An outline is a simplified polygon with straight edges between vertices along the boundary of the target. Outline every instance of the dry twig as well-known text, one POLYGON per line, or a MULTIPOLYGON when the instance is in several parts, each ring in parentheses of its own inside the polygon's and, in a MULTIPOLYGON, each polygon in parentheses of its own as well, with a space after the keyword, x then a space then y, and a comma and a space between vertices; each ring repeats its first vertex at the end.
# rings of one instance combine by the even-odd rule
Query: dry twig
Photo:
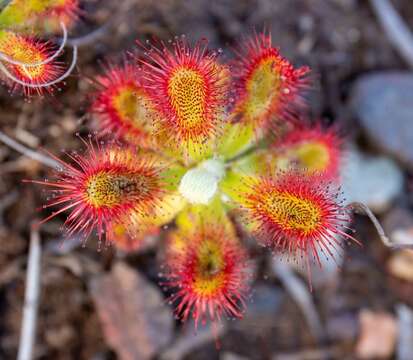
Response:
POLYGON ((32 227, 31 232, 29 253, 26 278, 25 302, 24 304, 23 317, 20 340, 17 360, 29 360, 33 358, 33 349, 35 340, 37 317, 38 302, 40 290, 41 255, 41 249, 39 231, 34 227, 32 227))
POLYGON ((370 0, 370 3, 378 19, 386 34, 404 60, 413 68, 413 35, 411 31, 393 6, 389 0, 370 0))
POLYGON ((19 143, 5 134, 0 130, 0 142, 1 142, 18 152, 26 156, 47 166, 56 169, 60 169, 61 165, 55 160, 43 154, 30 149, 19 143))
POLYGON ((300 280, 288 265, 275 261, 272 262, 273 271, 279 278, 290 295, 301 309, 311 331, 317 341, 321 344, 325 339, 325 332, 322 323, 307 286, 300 280))

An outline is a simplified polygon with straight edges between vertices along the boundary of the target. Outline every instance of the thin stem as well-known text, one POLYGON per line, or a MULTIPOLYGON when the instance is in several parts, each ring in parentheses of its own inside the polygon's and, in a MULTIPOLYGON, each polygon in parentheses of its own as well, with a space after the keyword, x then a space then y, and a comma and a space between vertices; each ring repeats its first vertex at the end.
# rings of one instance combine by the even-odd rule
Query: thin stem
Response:
POLYGON ((389 0, 370 0, 370 3, 381 25, 389 38, 393 43, 400 54, 409 65, 411 67, 413 67, 413 35, 409 28, 395 9, 389 0))
POLYGON ((39 232, 36 228, 32 227, 31 231, 28 264, 26 274, 25 302, 23 312, 23 318, 17 360, 29 360, 33 358, 33 349, 35 341, 37 318, 38 302, 40 290, 41 257, 41 249, 39 232))
POLYGON ((110 28, 111 24, 112 23, 108 22, 107 23, 85 35, 77 37, 78 38, 69 38, 66 43, 70 46, 75 47, 80 47, 89 45, 93 42, 94 42, 103 36, 108 29, 110 28))
POLYGON ((405 248, 413 248, 413 244, 396 244, 391 241, 387 236, 384 231, 380 223, 376 217, 369 208, 368 206, 363 203, 357 202, 353 202, 349 204, 348 203, 347 207, 352 208, 357 211, 360 212, 369 217, 369 218, 375 227, 378 234, 380 238, 384 245, 390 248, 396 249, 405 248))
POLYGON ((60 21, 60 25, 62 29, 63 35, 59 48, 53 55, 42 61, 31 63, 27 63, 15 60, 2 52, 0 52, 0 61, 4 61, 10 64, 11 64, 24 67, 34 67, 44 65, 49 63, 52 61, 62 53, 67 42, 68 35, 67 33, 67 29, 64 23, 60 21))
POLYGON ((29 88, 35 88, 35 89, 47 87, 52 86, 60 82, 69 76, 73 70, 76 64, 77 60, 77 47, 73 47, 73 56, 71 65, 65 73, 56 79, 52 81, 45 83, 41 83, 37 84, 27 83, 17 78, 9 72, 5 65, 0 62, 0 71, 2 71, 8 78, 22 86, 29 88))
POLYGON ((60 169, 62 166, 55 160, 47 156, 30 149, 24 146, 8 136, 0 130, 0 142, 1 142, 18 152, 49 167, 56 169, 60 169))

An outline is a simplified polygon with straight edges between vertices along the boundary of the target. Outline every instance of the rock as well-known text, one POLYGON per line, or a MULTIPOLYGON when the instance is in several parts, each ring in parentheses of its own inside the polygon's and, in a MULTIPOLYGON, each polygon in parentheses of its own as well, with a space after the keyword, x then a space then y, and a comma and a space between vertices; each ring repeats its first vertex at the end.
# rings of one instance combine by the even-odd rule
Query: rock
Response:
POLYGON ((359 120, 367 135, 374 145, 388 152, 413 168, 413 96, 413 73, 407 72, 390 72, 386 73, 377 73, 361 77, 356 83, 352 91, 351 100, 351 106, 352 110, 359 120))
POLYGON ((385 157, 378 157, 368 156, 353 148, 350 149, 342 166, 341 173, 344 195, 346 199, 346 203, 359 202, 366 204, 372 211, 379 213, 388 209, 394 199, 402 192, 404 183, 403 174, 399 167, 392 159, 385 157))
POLYGON ((366 309, 361 311, 359 315, 360 325, 360 335, 355 350, 358 359, 386 359, 391 357, 395 350, 396 342, 398 334, 398 329, 397 322, 394 316, 388 313, 380 312, 375 312, 366 309))
POLYGON ((113 266, 112 270, 109 274, 97 276, 92 280, 90 288, 93 299, 96 305, 97 311, 102 323, 105 337, 108 344, 114 349, 121 360, 150 359, 171 341, 173 334, 173 319, 172 312, 164 303, 160 290, 146 280, 137 272, 126 264, 119 262, 113 266))

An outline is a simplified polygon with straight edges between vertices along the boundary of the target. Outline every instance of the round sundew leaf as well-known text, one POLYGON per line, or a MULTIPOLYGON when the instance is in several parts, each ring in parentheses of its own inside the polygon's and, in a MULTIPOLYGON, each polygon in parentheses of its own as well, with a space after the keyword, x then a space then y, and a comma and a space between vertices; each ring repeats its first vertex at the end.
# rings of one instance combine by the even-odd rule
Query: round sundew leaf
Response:
MULTIPOLYGON (((15 61, 32 64, 46 61, 52 55, 52 46, 45 41, 41 41, 36 38, 7 30, 0 30, 0 52, 15 61)), ((29 95, 34 92, 42 93, 43 89, 40 85, 47 83, 56 79, 62 74, 62 67, 59 62, 53 59, 52 61, 34 66, 27 66, 17 65, 6 62, 3 63, 4 68, 3 72, 8 71, 7 77, 12 88, 22 88, 25 93, 29 95), (27 86, 17 84, 13 81, 8 79, 9 77, 13 77, 17 80, 29 85, 27 86)))
POLYGON ((272 46, 271 34, 259 33, 241 42, 236 52, 236 56, 233 62, 232 73, 236 90, 236 102, 232 111, 234 116, 242 122, 252 124, 257 137, 265 136, 274 126, 277 121, 282 120, 286 121, 292 119, 296 112, 296 108, 303 106, 302 91, 308 87, 308 67, 295 68, 288 60, 281 55, 278 49, 272 46))
POLYGON ((360 244, 354 237, 347 233, 348 225, 352 218, 352 213, 338 198, 339 192, 335 185, 327 181, 321 176, 309 176, 304 172, 293 170, 279 174, 275 177, 264 177, 257 179, 248 179, 249 188, 246 192, 240 195, 243 203, 241 207, 245 214, 244 221, 253 227, 252 231, 260 243, 274 250, 286 251, 297 256, 305 256, 307 265, 314 259, 321 266, 320 255, 325 254, 334 259, 335 249, 344 245, 347 240, 360 244), (342 240, 338 239, 335 235, 342 235, 342 240))
POLYGON ((190 220, 194 226, 185 228, 179 227, 169 236, 167 245, 166 260, 167 267, 163 284, 171 289, 172 294, 169 300, 176 305, 175 314, 185 322, 191 313, 194 318, 196 328, 199 321, 205 323, 208 319, 213 322, 221 320, 223 315, 227 316, 241 318, 245 307, 245 297, 249 291, 250 270, 245 250, 241 246, 237 238, 233 225, 224 213, 219 213, 221 206, 219 199, 206 206, 198 205, 187 209, 185 215, 182 215, 180 220, 181 226, 190 220))
MULTIPOLYGON (((76 164, 71 165, 56 158, 62 166, 62 171, 57 172, 55 181, 31 181, 49 187, 52 195, 57 195, 51 198, 45 208, 56 206, 60 208, 41 222, 47 221, 65 211, 70 211, 65 224, 69 235, 79 232, 86 238, 97 228, 100 241, 111 223, 120 223, 133 225, 139 223, 141 216, 147 223, 157 225, 169 221, 184 204, 183 200, 176 192, 176 186, 179 180, 179 176, 173 176, 173 171, 179 171, 180 167, 175 167, 173 163, 157 154, 139 151, 131 147, 123 148, 113 145, 103 147, 99 144, 96 149, 91 142, 87 144, 88 150, 84 155, 74 154, 69 155, 76 164)), ((110 237, 105 239, 110 242, 110 237)))
POLYGON ((184 40, 176 40, 171 47, 141 46, 145 49, 144 57, 139 59, 147 87, 148 93, 157 111, 161 114, 159 134, 161 144, 171 148, 170 153, 179 155, 187 165, 196 163, 211 156, 216 144, 215 143, 221 132, 224 124, 225 110, 227 103, 227 93, 229 82, 229 73, 227 68, 219 64, 216 60, 217 54, 209 50, 204 42, 197 43, 194 47, 190 47, 184 40))
POLYGON ((339 177, 339 168, 343 153, 342 146, 342 141, 336 127, 325 128, 319 123, 314 124, 302 124, 298 125, 284 136, 280 141, 272 144, 270 154, 275 150, 277 158, 276 160, 278 168, 286 171, 291 168, 307 171, 311 175, 322 174, 326 179, 337 180, 339 177))
POLYGON ((156 112, 152 103, 143 85, 143 79, 138 67, 130 63, 126 62, 120 66, 108 65, 103 74, 96 76, 95 81, 98 85, 96 91, 90 96, 93 101, 91 107, 91 112, 93 115, 93 122, 101 136, 111 136, 141 147, 145 149, 152 149, 155 151, 162 147, 162 142, 157 142, 157 125, 159 122, 160 113, 156 112))

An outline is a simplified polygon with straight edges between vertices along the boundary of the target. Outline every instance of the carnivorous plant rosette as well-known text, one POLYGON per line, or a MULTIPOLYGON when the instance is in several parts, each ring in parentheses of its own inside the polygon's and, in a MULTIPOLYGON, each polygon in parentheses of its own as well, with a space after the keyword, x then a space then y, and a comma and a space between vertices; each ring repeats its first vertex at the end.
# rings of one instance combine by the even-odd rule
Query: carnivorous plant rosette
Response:
POLYGON ((339 178, 338 173, 342 143, 337 132, 318 125, 310 127, 296 117, 297 109, 303 105, 303 91, 309 87, 309 67, 296 68, 272 46, 270 36, 263 33, 244 40, 229 63, 220 62, 220 52, 209 50, 205 41, 190 47, 185 39, 178 39, 167 46, 161 45, 140 44, 141 53, 134 61, 118 66, 109 66, 104 73, 96 78, 97 85, 90 110, 98 137, 85 142, 86 150, 83 154, 69 153, 73 165, 60 160, 61 168, 54 181, 37 181, 51 189, 53 196, 44 207, 58 207, 45 221, 65 211, 70 211, 65 223, 68 234, 81 233, 85 239, 96 229, 99 239, 127 251, 139 249, 146 235, 158 233, 163 226, 173 222, 166 237, 165 266, 162 283, 174 292, 170 299, 176 306, 176 315, 185 321, 191 313, 196 322, 209 318, 214 322, 224 316, 242 317, 250 276, 250 263, 234 225, 234 221, 256 236, 258 242, 274 251, 284 251, 306 257, 307 263, 332 254, 333 248, 355 238, 345 232, 352 213, 339 199, 339 178), (100 141, 108 137, 117 141, 100 141))

